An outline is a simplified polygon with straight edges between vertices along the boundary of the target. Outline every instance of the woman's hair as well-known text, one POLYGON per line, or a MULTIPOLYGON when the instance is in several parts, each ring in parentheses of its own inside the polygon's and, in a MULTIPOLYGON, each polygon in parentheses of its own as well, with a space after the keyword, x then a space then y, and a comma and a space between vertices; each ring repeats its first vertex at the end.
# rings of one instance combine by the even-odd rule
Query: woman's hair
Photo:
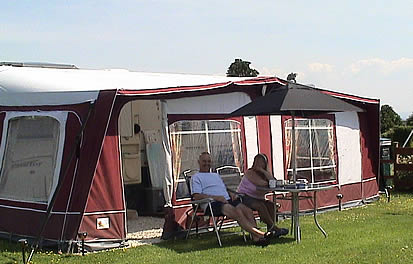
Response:
POLYGON ((257 159, 260 158, 265 162, 265 169, 267 169, 268 163, 268 159, 266 155, 262 153, 257 154, 254 158, 253 166, 253 168, 255 164, 257 159))

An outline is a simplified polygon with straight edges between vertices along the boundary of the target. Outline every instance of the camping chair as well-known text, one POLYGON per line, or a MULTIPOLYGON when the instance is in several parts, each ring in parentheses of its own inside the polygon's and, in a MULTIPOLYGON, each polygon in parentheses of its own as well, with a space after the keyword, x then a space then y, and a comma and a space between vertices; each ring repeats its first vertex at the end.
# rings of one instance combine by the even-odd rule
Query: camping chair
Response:
MULTIPOLYGON (((218 244, 222 246, 220 235, 221 229, 224 223, 224 221, 229 220, 226 216, 222 214, 218 215, 214 215, 211 204, 215 201, 211 198, 207 198, 199 200, 194 200, 191 194, 191 199, 192 208, 187 214, 188 218, 190 213, 192 214, 190 224, 186 236, 187 240, 191 231, 192 225, 195 221, 196 234, 198 235, 199 229, 199 220, 203 217, 208 216, 212 220, 213 226, 213 230, 217 236, 218 244), (200 206, 206 203, 209 208, 209 214, 204 213, 200 206)), ((183 173, 189 192, 191 193, 191 181, 192 175, 196 173, 196 170, 187 170, 183 172, 183 173)), ((244 231, 242 228, 242 233, 245 242, 246 240, 246 236, 244 231)))
POLYGON ((230 166, 226 165, 228 166, 223 166, 216 169, 216 171, 221 177, 223 181, 226 186, 228 191, 237 194, 236 191, 241 181, 242 176, 241 172, 239 168, 235 166, 230 166))

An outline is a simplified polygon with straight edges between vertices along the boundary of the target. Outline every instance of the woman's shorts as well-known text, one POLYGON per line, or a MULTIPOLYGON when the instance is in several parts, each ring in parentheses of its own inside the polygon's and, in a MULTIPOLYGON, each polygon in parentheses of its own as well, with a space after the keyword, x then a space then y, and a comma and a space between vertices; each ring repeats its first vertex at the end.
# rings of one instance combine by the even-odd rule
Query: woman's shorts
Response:
POLYGON ((258 210, 255 207, 256 204, 259 203, 271 203, 270 201, 262 199, 258 199, 244 194, 242 197, 242 203, 248 207, 254 210, 258 210))

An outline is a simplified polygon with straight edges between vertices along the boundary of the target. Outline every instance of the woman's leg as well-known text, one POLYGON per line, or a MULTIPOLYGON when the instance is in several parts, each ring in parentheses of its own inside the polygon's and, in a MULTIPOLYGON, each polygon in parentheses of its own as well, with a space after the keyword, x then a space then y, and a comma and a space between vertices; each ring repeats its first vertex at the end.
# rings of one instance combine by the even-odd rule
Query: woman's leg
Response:
POLYGON ((266 224, 268 229, 272 227, 274 224, 274 209, 273 205, 274 204, 269 201, 263 200, 259 200, 249 196, 244 196, 243 200, 242 198, 242 203, 247 207, 257 211, 262 221, 266 224))
POLYGON ((272 224, 270 225, 267 224, 267 228, 269 229, 273 227, 275 227, 275 221, 274 223, 275 216, 275 212, 274 203, 270 201, 266 200, 265 203, 265 205, 270 216, 272 224))
POLYGON ((268 209, 266 202, 262 201, 261 201, 257 203, 259 203, 259 208, 257 209, 261 219, 267 226, 272 227, 274 224, 274 218, 271 214, 271 213, 268 209))

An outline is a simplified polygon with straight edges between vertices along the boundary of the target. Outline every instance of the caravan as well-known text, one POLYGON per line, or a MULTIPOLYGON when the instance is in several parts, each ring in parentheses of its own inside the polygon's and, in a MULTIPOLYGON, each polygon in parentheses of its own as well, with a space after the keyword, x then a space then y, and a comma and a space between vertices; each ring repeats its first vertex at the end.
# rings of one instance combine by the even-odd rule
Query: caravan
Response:
MULTIPOLYGON (((270 90, 282 87, 287 82, 276 77, 234 78, 216 76, 130 72, 125 70, 88 70, 62 66, 58 67, 18 67, 3 64, 0 68, 0 154, 1 158, 0 189, 0 236, 13 239, 43 237, 43 244, 50 243, 69 249, 78 243, 78 232, 88 232, 86 243, 92 248, 124 245, 127 237, 127 208, 137 210, 138 214, 165 214, 164 233, 172 233, 178 229, 187 228, 187 212, 191 207, 183 176, 184 171, 197 168, 196 158, 202 150, 211 152, 216 170, 228 165, 237 168, 241 173, 251 166, 253 158, 257 153, 265 153, 269 158, 269 167, 277 179, 287 179, 291 173, 290 162, 290 136, 291 122, 289 116, 256 116, 227 118, 229 113, 270 90)), ((365 110, 361 113, 351 112, 330 114, 307 119, 298 117, 297 171, 310 182, 335 184, 336 188, 320 193, 318 207, 333 208, 338 206, 337 193, 343 194, 342 204, 352 206, 378 197, 377 179, 379 166, 379 100, 323 90, 323 92, 344 100, 365 110)), ((302 209, 313 207, 309 202, 302 202, 302 209)), ((289 210, 289 204, 283 204, 280 210, 289 210)))

